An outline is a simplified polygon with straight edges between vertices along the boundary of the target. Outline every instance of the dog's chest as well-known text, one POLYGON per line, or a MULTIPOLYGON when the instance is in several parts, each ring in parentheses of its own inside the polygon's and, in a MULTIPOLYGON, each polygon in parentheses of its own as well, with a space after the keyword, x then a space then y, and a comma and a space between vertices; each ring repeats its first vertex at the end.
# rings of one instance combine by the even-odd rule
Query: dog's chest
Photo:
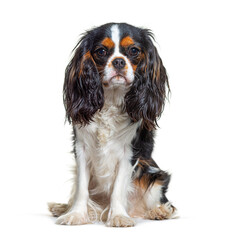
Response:
MULTIPOLYGON (((86 148, 86 154, 87 160, 90 166, 91 174, 93 178, 98 184, 100 186, 98 187, 107 192, 111 189, 117 173, 117 167, 120 160, 126 158, 127 153, 131 152, 131 142, 136 133, 136 131, 138 124, 131 124, 130 120, 127 114, 122 112, 121 109, 115 106, 105 106, 101 111, 96 113, 92 123, 82 129, 81 130, 82 137, 85 142, 86 148)), ((129 161, 130 156, 124 160, 129 161)))
POLYGON ((99 157, 99 162, 103 161, 107 158, 113 158, 108 161, 115 161, 115 158, 119 158, 119 153, 123 152, 126 145, 131 143, 132 137, 131 127, 130 120, 127 113, 122 113, 120 109, 114 106, 106 106, 94 116, 94 120, 90 127, 88 130, 92 136, 92 140, 94 141, 92 145, 95 145, 95 150, 99 157))
POLYGON ((128 131, 128 126, 130 123, 130 121, 127 114, 125 113, 121 113, 120 109, 114 106, 103 108, 101 112, 97 113, 94 119, 95 131, 95 133, 97 140, 98 147, 104 147, 108 144, 110 146, 109 141, 115 141, 115 139, 118 143, 118 137, 120 137, 120 133, 123 132, 123 134, 127 133, 128 131))

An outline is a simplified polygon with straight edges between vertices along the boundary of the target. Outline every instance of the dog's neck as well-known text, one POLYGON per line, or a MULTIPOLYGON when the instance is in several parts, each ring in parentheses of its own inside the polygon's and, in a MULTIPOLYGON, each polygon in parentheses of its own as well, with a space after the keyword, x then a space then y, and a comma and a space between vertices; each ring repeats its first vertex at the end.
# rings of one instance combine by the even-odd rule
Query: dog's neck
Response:
POLYGON ((124 105, 124 98, 129 89, 128 87, 120 85, 113 85, 115 86, 104 87, 104 100, 105 100, 104 104, 108 106, 114 106, 122 108, 124 105))

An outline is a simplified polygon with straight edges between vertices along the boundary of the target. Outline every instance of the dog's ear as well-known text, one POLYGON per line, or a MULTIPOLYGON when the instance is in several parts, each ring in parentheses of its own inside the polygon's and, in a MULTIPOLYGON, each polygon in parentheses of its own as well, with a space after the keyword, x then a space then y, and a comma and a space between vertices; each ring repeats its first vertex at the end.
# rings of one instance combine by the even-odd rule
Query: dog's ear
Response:
POLYGON ((74 124, 78 123, 84 125, 90 123, 94 114, 103 107, 104 101, 103 90, 98 71, 96 65, 92 56, 89 49, 89 41, 88 36, 84 36, 80 41, 74 51, 74 55, 72 59, 68 65, 65 72, 65 76, 63 92, 64 103, 66 111, 66 116, 69 122, 74 124))
POLYGON ((167 89, 169 89, 168 76, 167 78, 166 70, 158 53, 151 40, 150 45, 148 50, 144 52, 144 59, 140 63, 137 68, 135 75, 135 79, 129 91, 125 96, 126 108, 127 112, 132 120, 135 122, 142 119, 144 126, 149 130, 156 128, 157 123, 157 119, 160 118, 162 112, 164 108, 164 105, 167 93, 167 89))

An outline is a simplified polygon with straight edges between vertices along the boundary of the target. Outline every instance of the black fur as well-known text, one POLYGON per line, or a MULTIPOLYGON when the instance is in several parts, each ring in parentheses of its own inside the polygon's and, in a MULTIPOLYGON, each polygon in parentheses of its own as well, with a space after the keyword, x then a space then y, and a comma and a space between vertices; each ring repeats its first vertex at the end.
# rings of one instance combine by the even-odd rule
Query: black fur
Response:
POLYGON ((138 163, 135 169, 135 172, 138 172, 138 176, 135 176, 140 182, 142 178, 145 178, 146 184, 146 190, 152 186, 156 181, 159 181, 162 186, 162 196, 160 200, 162 204, 163 203, 169 202, 165 195, 166 194, 171 177, 167 172, 160 170, 159 166, 156 163, 151 157, 154 145, 154 130, 150 131, 143 127, 140 127, 137 131, 136 137, 133 139, 132 143, 133 153, 134 153, 131 161, 133 166, 135 165, 138 160, 138 163), (151 171, 150 167, 158 168, 159 170, 158 172, 154 173, 151 171))
POLYGON ((78 43, 74 49, 74 55, 72 59, 68 65, 65 72, 65 78, 63 91, 63 95, 64 103, 66 111, 66 117, 70 123, 76 124, 78 123, 84 125, 89 124, 93 116, 97 111, 102 109, 104 102, 103 89, 96 63, 92 55, 94 50, 95 44, 99 43, 103 39, 106 34, 111 35, 107 32, 107 28, 112 24, 107 24, 100 27, 91 30, 86 32, 78 43))
MULTIPOLYGON (((154 37, 150 30, 138 28, 121 22, 119 25, 121 39, 128 35, 135 41, 135 45, 140 48, 141 54, 139 58, 132 58, 128 56, 131 63, 137 66, 135 73, 135 78, 130 89, 125 96, 125 109, 129 115, 131 120, 135 122, 142 120, 142 125, 138 130, 135 138, 132 142, 134 156, 132 159, 133 166, 139 158, 149 161, 150 166, 157 167, 157 164, 152 160, 151 155, 153 150, 154 140, 154 130, 157 125, 156 119, 160 117, 163 110, 167 93, 169 89, 168 79, 165 68, 157 51, 153 44, 154 37)), ((63 94, 67 120, 74 124, 78 123, 84 125, 89 124, 92 118, 97 111, 102 109, 104 102, 103 88, 101 79, 102 77, 102 71, 98 70, 105 66, 109 56, 113 53, 113 49, 109 50, 108 55, 104 58, 97 57, 96 50, 101 44, 102 40, 106 37, 111 37, 110 27, 114 23, 110 23, 100 27, 87 31, 83 36, 74 49, 74 56, 66 68, 63 94)), ((163 191, 166 192, 170 177, 168 174, 162 171, 154 175, 148 172, 148 166, 142 166, 139 178, 149 173, 149 187, 154 181, 159 180, 163 181, 163 191)), ((125 55, 128 53, 127 49, 120 47, 120 51, 125 55)))
MULTIPOLYGON (((86 32, 74 49, 74 56, 66 68, 63 95, 66 112, 66 116, 69 122, 75 124, 79 123, 84 125, 89 123, 96 112, 102 109, 104 103, 103 88, 101 83, 102 71, 97 70, 106 64, 108 57, 103 60, 95 58, 95 48, 105 37, 111 37, 110 26, 114 23, 110 23, 86 32), (90 57, 86 57, 88 53, 90 57)), ((138 65, 135 75, 135 79, 130 90, 125 97, 125 108, 132 121, 136 122, 142 119, 145 127, 150 130, 156 128, 156 119, 160 117, 163 110, 166 96, 167 88, 169 89, 167 74, 157 51, 152 42, 153 36, 150 30, 138 28, 121 22, 119 25, 121 39, 129 34, 135 41, 137 46, 141 48, 143 59, 130 59, 131 62, 138 65)))
POLYGON ((151 131, 147 130, 146 128, 140 127, 139 127, 136 133, 136 135, 134 139, 132 141, 133 155, 132 162, 133 166, 138 158, 146 159, 150 159, 154 146, 154 135, 155 135, 153 130, 151 131))
POLYGON ((164 107, 166 97, 167 89, 169 89, 169 85, 165 67, 163 66, 162 61, 157 51, 152 42, 152 33, 148 30, 142 30, 141 32, 143 36, 142 45, 144 57, 138 65, 138 67, 135 73, 135 79, 131 87, 130 91, 126 94, 125 99, 126 105, 126 109, 129 115, 134 122, 138 122, 141 118, 145 127, 149 130, 154 129, 157 123, 156 120, 160 117, 164 107))
POLYGON ((88 124, 97 110, 101 109, 104 103, 103 90, 99 77, 98 71, 92 59, 91 58, 83 59, 82 51, 84 51, 83 47, 79 47, 76 51, 74 57, 69 64, 66 69, 64 87, 64 103, 66 111, 66 115, 69 122, 84 124, 88 124))

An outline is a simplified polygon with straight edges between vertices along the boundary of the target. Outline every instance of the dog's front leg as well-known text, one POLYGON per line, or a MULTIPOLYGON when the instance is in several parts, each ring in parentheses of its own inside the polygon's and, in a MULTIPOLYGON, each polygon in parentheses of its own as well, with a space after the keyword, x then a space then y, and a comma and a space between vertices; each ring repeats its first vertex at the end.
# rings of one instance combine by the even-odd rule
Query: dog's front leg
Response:
POLYGON ((86 160, 85 146, 84 144, 80 142, 76 142, 75 144, 76 158, 76 168, 75 185, 74 192, 72 198, 72 202, 71 207, 67 213, 59 217, 56 222, 57 224, 70 225, 76 225, 85 224, 89 222, 89 220, 87 210, 88 199, 89 197, 88 187, 90 176, 90 175, 86 160))
POLYGON ((122 159, 120 159, 118 167, 117 175, 115 180, 110 202, 110 207, 106 224, 106 226, 115 227, 130 227, 135 225, 135 223, 133 219, 129 217, 128 212, 127 214, 128 202, 128 190, 130 190, 131 181, 131 177, 133 169, 131 165, 130 158, 131 160, 131 154, 132 154, 130 149, 126 147, 125 149, 124 147, 124 155, 122 159))

